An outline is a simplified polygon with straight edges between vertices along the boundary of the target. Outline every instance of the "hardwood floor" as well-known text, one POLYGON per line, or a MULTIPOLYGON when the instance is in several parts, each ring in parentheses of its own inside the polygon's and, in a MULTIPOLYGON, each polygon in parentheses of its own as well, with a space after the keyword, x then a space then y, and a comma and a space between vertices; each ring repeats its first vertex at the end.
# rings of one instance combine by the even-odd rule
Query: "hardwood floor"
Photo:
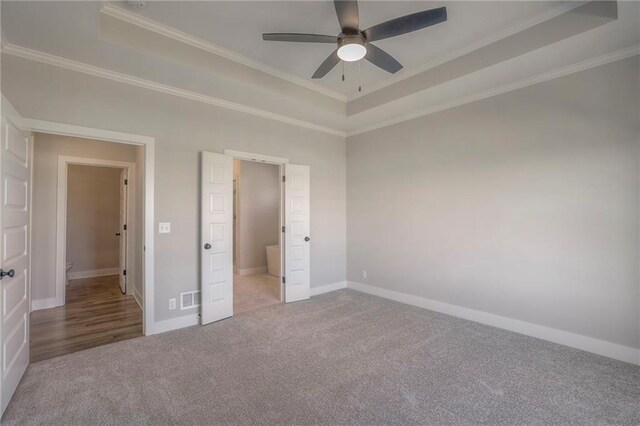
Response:
POLYGON ((74 280, 66 288, 66 305, 59 307, 31 312, 30 345, 30 361, 35 362, 131 338, 142 336, 142 311, 133 297, 121 293, 118 282, 118 275, 74 280))
POLYGON ((234 315, 255 310, 273 304, 280 303, 280 285, 279 278, 266 274, 247 275, 246 276, 234 275, 233 291, 234 293, 234 315))

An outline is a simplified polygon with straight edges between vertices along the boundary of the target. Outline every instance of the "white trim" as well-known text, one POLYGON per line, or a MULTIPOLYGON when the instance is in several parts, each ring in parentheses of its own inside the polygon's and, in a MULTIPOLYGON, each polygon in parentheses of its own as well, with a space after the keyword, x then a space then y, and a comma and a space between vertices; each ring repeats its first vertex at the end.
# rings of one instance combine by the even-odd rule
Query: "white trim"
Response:
POLYGON ((154 273, 154 212, 155 138, 125 133, 108 131, 103 129, 97 129, 41 120, 25 119, 26 127, 31 130, 43 133, 57 134, 101 140, 118 143, 140 145, 144 146, 144 197, 143 210, 144 226, 143 233, 144 245, 143 268, 142 274, 143 278, 143 335, 149 335, 154 334, 154 292, 155 288, 154 273), (35 125, 33 130, 29 125, 35 125))
POLYGON ((107 2, 101 9, 101 13, 121 20, 180 42, 257 70, 340 101, 346 102, 347 96, 335 91, 313 83, 305 79, 292 74, 275 69, 236 52, 199 38, 148 18, 107 2))
POLYGON ((139 292, 137 288, 137 286, 134 286, 133 292, 133 296, 134 298, 141 310, 143 310, 143 303, 142 296, 139 292))
POLYGON ((259 274, 262 274, 267 272, 267 266, 265 265, 266 266, 252 267, 254 268, 237 269, 237 275, 244 276, 259 274))
POLYGON ((119 267, 114 267, 112 268, 107 268, 92 270, 81 271, 71 272, 71 271, 67 274, 70 280, 89 278, 114 275, 119 275, 119 267))
POLYGON ((57 300, 54 296, 53 298, 34 300, 31 301, 31 310, 33 311, 47 309, 52 308, 57 306, 57 300))
POLYGON ((199 325, 200 323, 200 318, 199 314, 189 314, 191 315, 182 316, 175 318, 159 321, 155 322, 154 327, 154 333, 152 334, 157 334, 192 326, 199 325))
POLYGON ((264 110, 237 103, 164 84, 79 62, 65 58, 8 43, 1 51, 6 54, 90 75, 138 87, 199 102, 224 108, 304 128, 338 136, 345 137, 346 133, 344 131, 320 125, 264 110))
POLYGON ((630 47, 606 54, 601 56, 563 67, 511 83, 493 88, 443 104, 437 105, 421 110, 398 116, 394 118, 347 132, 347 137, 353 136, 382 128, 459 106, 495 96, 551 80, 596 67, 628 58, 640 54, 640 45, 635 45, 630 47))
POLYGON ((631 363, 640 365, 640 349, 630 347, 540 325, 506 317, 426 298, 403 293, 353 281, 348 281, 347 286, 350 289, 403 303, 484 324, 560 344, 604 356, 631 363))
MULTIPOLYGON (((323 126, 216 98, 104 69, 14 45, 8 44, 2 49, 4 53, 47 64, 151 90, 233 110, 285 123, 342 137, 349 137, 375 130, 487 98, 592 68, 602 65, 631 57, 640 53, 640 45, 636 45, 591 59, 534 76, 458 99, 454 101, 441 104, 366 126, 352 130, 344 131, 323 126)), ((107 140, 118 142, 120 132, 101 131, 107 140)), ((93 129, 62 125, 62 129, 55 129, 49 133, 60 134, 69 134, 64 127, 92 131, 93 129)), ((40 120, 34 120, 34 131, 48 132, 37 128, 40 120)), ((126 143, 147 143, 128 140, 126 143)), ((81 133, 78 137, 88 137, 81 133)))
POLYGON ((29 201, 28 250, 28 258, 29 256, 28 265, 28 299, 31 310, 30 312, 33 311, 32 298, 32 272, 33 258, 32 254, 33 248, 33 214, 32 210, 33 202, 33 193, 34 171, 33 163, 34 145, 34 136, 33 132, 30 132, 29 141, 29 152, 28 156, 29 160, 29 182, 28 187, 29 201))
POLYGON ((377 83, 366 86, 364 92, 357 92, 347 96, 347 102, 349 102, 376 92, 384 88, 397 83, 421 73, 496 42, 570 11, 589 2, 587 1, 569 1, 551 9, 543 12, 537 16, 502 30, 490 36, 465 46, 457 50, 451 51, 437 59, 409 69, 404 69, 397 73, 392 75, 377 83))
MULTIPOLYGON (((131 188, 128 192, 127 213, 126 211, 127 218, 131 218, 135 197, 134 191, 135 185, 135 163, 100 159, 94 158, 84 158, 68 156, 58 156, 57 175, 56 246, 56 278, 55 276, 57 306, 61 306, 65 304, 66 267, 67 213, 67 187, 68 165, 83 165, 88 166, 121 168, 127 170, 128 178, 131 183, 131 188)), ((127 238, 127 259, 126 261, 128 265, 135 265, 135 254, 134 245, 135 243, 133 238, 127 238)), ((133 231, 138 224, 134 222, 130 230, 133 231)))
POLYGON ((94 139, 98 139, 102 141, 133 144, 139 145, 144 144, 149 144, 154 142, 154 138, 150 137, 132 134, 100 129, 89 128, 85 127, 33 119, 23 118, 25 124, 31 131, 58 135, 94 139))
POLYGON ((320 286, 311 287, 311 297, 347 288, 347 281, 341 281, 333 283, 320 286))
POLYGON ((274 164, 285 164, 289 163, 289 159, 287 158, 278 157, 260 154, 246 152, 233 150, 229 149, 225 149, 223 153, 230 156, 234 157, 234 159, 274 164))

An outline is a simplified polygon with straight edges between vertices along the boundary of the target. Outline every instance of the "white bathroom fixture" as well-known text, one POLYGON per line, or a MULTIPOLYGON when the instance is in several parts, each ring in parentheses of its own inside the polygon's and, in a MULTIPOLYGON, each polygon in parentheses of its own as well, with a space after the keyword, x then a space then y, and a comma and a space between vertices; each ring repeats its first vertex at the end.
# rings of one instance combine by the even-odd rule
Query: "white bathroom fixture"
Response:
POLYGON ((270 245, 265 247, 266 251, 267 262, 267 266, 268 274, 273 276, 280 277, 280 245, 270 245))

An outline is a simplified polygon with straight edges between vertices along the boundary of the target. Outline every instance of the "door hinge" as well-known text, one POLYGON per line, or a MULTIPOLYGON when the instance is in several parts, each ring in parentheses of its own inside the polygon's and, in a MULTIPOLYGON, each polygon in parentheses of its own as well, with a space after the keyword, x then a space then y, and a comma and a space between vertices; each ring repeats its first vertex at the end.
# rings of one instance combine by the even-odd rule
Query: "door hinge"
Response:
POLYGON ((124 224, 124 230, 127 230, 127 226, 128 225, 124 224))
POLYGON ((285 284, 286 284, 286 280, 284 275, 282 278, 282 283, 285 284))
POLYGON ((286 230, 285 226, 282 226, 282 233, 285 233, 285 228, 286 230))
POLYGON ((286 177, 284 174, 282 177, 282 182, 285 182, 286 181, 286 177))
POLYGON ((128 179, 124 179, 124 185, 128 185, 128 179))
POLYGON ((124 271, 123 269, 123 275, 126 276, 127 274, 126 268, 124 271))

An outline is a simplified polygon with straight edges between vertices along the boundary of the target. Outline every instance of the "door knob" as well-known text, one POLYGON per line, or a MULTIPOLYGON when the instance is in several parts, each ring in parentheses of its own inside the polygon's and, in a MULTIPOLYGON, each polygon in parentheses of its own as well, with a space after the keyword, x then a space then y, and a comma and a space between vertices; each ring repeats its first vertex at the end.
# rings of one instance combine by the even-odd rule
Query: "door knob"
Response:
POLYGON ((115 233, 116 236, 120 236, 122 234, 118 232, 119 233, 115 233))
POLYGON ((204 246, 205 249, 207 250, 211 249, 212 246, 210 245, 212 244, 206 243, 204 246))
POLYGON ((12 279, 15 275, 15 273, 14 269, 10 269, 9 271, 5 271, 2 269, 0 269, 0 280, 6 276, 8 276, 12 279))
POLYGON ((304 240, 308 242, 309 240, 310 242, 310 237, 307 236, 307 238, 306 236, 304 240))

